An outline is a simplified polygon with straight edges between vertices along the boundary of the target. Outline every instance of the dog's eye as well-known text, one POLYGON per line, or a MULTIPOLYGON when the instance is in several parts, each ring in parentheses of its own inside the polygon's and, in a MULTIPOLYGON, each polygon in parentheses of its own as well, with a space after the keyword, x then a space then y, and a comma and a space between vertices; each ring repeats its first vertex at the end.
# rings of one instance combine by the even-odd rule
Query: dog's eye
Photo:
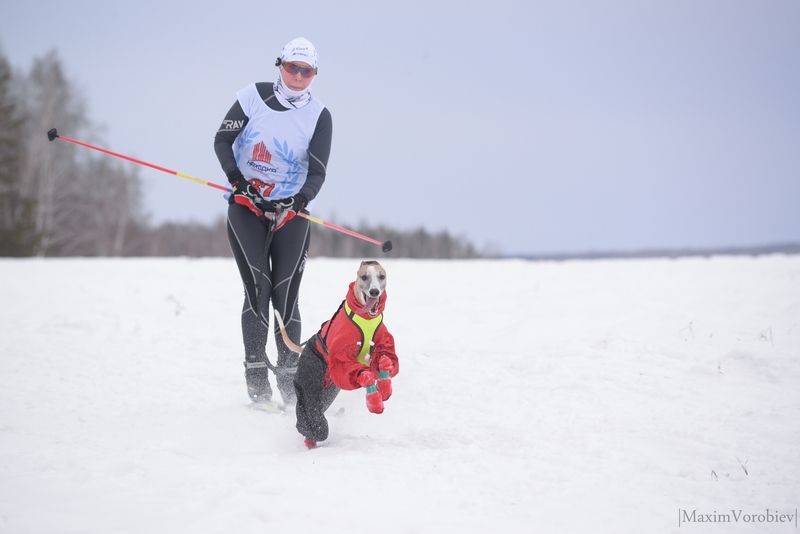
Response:
POLYGON ((361 278, 362 281, 365 281, 369 278, 365 275, 362 275, 361 278))
POLYGON ((379 277, 380 280, 384 280, 386 277, 386 275, 382 274, 380 274, 379 277))

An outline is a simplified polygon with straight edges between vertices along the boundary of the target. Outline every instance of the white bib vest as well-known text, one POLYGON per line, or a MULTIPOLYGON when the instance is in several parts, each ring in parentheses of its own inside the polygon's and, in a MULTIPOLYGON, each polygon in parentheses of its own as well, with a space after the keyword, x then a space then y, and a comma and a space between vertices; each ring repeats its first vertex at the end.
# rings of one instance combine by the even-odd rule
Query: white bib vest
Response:
POLYGON ((239 134, 234 145, 234 153, 237 165, 247 180, 257 179, 265 183, 259 188, 263 197, 269 199, 279 199, 289 197, 299 192, 306 180, 309 166, 309 157, 308 148, 324 105, 314 97, 304 107, 282 111, 274 111, 262 100, 254 83, 237 92, 237 98, 245 114, 249 119, 247 125, 239 134))

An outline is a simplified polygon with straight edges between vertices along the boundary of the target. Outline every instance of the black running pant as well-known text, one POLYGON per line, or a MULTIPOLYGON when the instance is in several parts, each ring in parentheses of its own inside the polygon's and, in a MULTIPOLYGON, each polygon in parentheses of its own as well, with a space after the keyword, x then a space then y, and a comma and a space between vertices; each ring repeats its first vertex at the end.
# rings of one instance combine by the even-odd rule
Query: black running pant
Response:
MULTIPOLYGON (((245 295, 241 320, 245 356, 252 361, 266 361, 266 346, 270 321, 269 303, 281 315, 290 338, 299 344, 301 333, 301 321, 298 305, 298 292, 304 270, 310 235, 309 222, 297 216, 276 232, 270 232, 265 222, 254 215, 245 207, 232 203, 228 209, 227 229, 229 241, 244 285, 245 295)), ((277 368, 295 367, 299 356, 286 346, 275 323, 274 329, 278 353, 277 368)), ((293 400, 294 389, 291 375, 278 374, 276 380, 284 400, 293 400)))

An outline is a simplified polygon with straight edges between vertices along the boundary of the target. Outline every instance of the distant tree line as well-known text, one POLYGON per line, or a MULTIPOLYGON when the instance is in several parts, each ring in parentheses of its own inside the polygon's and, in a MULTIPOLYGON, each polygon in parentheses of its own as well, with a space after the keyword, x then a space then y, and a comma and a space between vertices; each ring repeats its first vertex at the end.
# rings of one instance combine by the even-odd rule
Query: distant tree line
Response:
MULTIPOLYGON (((47 140, 45 133, 54 125, 92 143, 102 145, 92 132, 97 131, 88 118, 86 104, 66 75, 55 51, 35 60, 28 72, 15 72, 0 50, 0 256, 230 256, 224 218, 209 224, 175 223, 150 224, 143 213, 141 187, 137 166, 47 140)), ((387 228, 362 225, 355 230, 382 240, 392 240, 391 257, 437 258, 469 258, 481 255, 470 242, 444 232, 430 233, 423 229, 403 232, 387 228)), ((378 247, 312 224, 312 241, 309 253, 313 256, 364 257, 382 255, 378 247)))

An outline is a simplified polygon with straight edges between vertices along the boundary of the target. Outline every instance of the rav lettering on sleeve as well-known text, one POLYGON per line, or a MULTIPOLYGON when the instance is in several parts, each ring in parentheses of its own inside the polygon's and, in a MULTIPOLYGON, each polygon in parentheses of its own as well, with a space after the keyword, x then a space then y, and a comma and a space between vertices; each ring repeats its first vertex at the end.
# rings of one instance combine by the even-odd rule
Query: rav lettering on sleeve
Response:
POLYGON ((244 120, 235 120, 225 119, 222 123, 220 131, 233 131, 240 130, 244 124, 244 120))

